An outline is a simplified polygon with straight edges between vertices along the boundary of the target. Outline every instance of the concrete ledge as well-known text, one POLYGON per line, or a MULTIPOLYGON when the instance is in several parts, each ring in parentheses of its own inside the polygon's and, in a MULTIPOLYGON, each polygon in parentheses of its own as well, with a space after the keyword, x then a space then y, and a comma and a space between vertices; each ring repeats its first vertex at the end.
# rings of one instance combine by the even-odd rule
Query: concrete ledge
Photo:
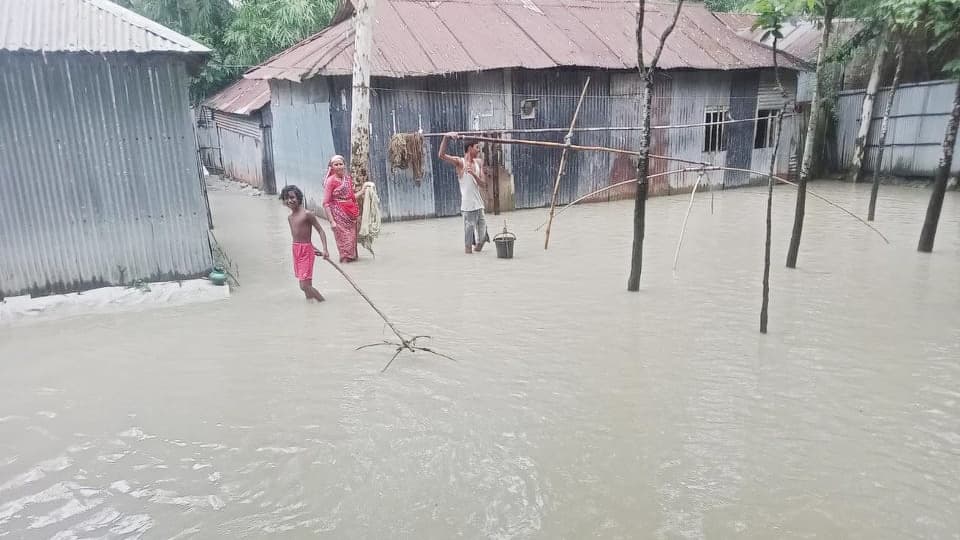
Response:
POLYGON ((83 315, 138 311, 155 308, 216 301, 228 298, 230 294, 229 285, 217 286, 205 279, 196 279, 187 281, 147 283, 139 287, 107 287, 76 293, 38 297, 34 298, 29 296, 9 297, 0 303, 0 326, 8 326, 35 321, 47 321, 83 315))

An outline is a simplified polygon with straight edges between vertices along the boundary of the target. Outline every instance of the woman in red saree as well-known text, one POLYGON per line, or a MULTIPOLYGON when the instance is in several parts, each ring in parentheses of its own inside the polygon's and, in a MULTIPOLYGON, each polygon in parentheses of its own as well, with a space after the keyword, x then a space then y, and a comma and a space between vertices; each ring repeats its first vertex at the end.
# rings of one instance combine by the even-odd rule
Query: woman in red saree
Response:
POLYGON ((324 186, 323 206, 331 225, 337 245, 341 263, 350 262, 357 260, 357 239, 360 215, 357 199, 362 193, 362 189, 354 192, 352 178, 346 173, 344 160, 342 156, 336 155, 330 160, 327 177, 324 186))

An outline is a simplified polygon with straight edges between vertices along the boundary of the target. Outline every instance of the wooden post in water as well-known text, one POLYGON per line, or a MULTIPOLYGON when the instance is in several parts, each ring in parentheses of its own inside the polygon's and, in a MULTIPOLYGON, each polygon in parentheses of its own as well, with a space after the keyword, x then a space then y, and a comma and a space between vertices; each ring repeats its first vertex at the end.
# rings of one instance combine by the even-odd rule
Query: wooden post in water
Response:
POLYGON ((354 52, 352 85, 350 170, 355 186, 358 187, 369 180, 370 120, 370 65, 372 49, 372 13, 374 6, 374 0, 356 0, 356 9, 354 17, 354 52))

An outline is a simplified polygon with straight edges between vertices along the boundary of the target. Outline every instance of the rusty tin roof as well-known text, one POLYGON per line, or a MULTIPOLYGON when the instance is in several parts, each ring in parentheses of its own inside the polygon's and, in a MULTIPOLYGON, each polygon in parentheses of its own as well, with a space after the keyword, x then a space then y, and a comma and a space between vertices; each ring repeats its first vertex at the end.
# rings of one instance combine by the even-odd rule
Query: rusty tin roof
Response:
POLYGON ((264 80, 240 79, 223 90, 204 101, 204 105, 212 109, 233 114, 248 115, 262 108, 270 102, 270 91, 268 82, 264 80))
MULTIPOLYGON (((636 2, 619 0, 379 0, 375 6, 373 75, 387 77, 419 76, 509 68, 589 67, 607 69, 636 69, 636 2)), ((769 48, 739 34, 702 5, 685 5, 673 34, 669 38, 660 60, 660 68, 722 70, 773 67, 769 48)), ((354 34, 351 19, 340 16, 342 20, 248 71, 246 78, 300 81, 318 75, 347 75, 352 73, 354 34)), ((649 62, 655 51, 658 37, 667 26, 675 8, 674 3, 652 2, 646 3, 644 57, 649 62)), ((782 67, 798 69, 803 65, 798 59, 786 54, 779 60, 782 67)))

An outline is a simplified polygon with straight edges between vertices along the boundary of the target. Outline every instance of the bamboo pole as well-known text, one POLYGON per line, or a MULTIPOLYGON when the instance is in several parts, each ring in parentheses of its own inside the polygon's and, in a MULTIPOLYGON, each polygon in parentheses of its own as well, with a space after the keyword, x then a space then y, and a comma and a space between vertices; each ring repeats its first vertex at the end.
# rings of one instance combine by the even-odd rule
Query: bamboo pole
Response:
MULTIPOLYGON (((481 136, 470 136, 469 139, 481 142, 499 142, 503 144, 510 144, 536 146, 547 148, 557 148, 561 149, 566 148, 579 151, 596 151, 619 154, 634 156, 639 156, 641 152, 600 146, 568 145, 561 143, 546 141, 539 141, 520 139, 497 139, 481 136)), ((648 154, 649 158, 666 160, 674 162, 695 165, 710 166, 713 164, 707 162, 697 161, 652 154, 648 154)))
POLYGON ((567 155, 571 142, 575 125, 585 96, 592 77, 588 76, 586 80, 578 102, 568 131, 564 139, 565 145, 562 152, 553 190, 548 222, 547 228, 545 234, 544 250, 547 250, 549 242, 552 222, 560 184, 566 164, 567 155))
POLYGON ((690 200, 683 220, 677 247, 675 253, 673 271, 676 272, 678 268, 679 257, 687 223, 694 201, 697 189, 704 177, 705 171, 701 169, 701 170, 691 192, 690 200))
POLYGON ((334 261, 329 259, 325 259, 341 274, 358 294, 362 297, 387 325, 399 340, 399 343, 393 342, 386 340, 381 343, 368 344, 357 348, 357 350, 384 345, 396 347, 395 353, 388 363, 381 369, 381 373, 386 371, 403 350, 407 350, 413 353, 420 351, 427 352, 456 362, 454 358, 438 352, 430 348, 416 345, 417 340, 423 338, 429 339, 431 336, 420 335, 414 336, 408 339, 403 336, 396 327, 376 305, 350 276, 334 261))

